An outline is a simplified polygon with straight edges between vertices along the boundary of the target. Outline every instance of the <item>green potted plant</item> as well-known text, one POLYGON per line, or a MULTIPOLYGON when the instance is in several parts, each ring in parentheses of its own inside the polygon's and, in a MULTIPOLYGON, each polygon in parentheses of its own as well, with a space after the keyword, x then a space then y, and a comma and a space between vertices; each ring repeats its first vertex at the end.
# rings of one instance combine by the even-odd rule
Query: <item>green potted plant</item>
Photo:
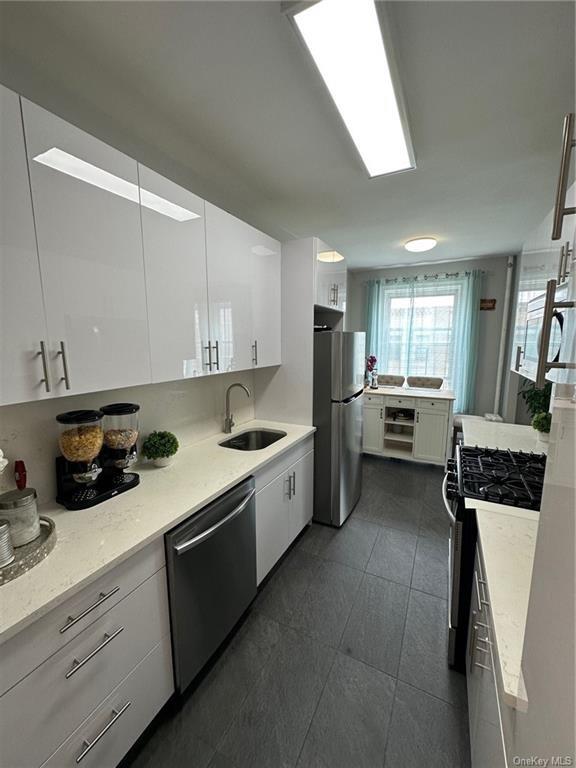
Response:
POLYGON ((537 388, 533 382, 527 381, 519 393, 523 400, 532 418, 538 414, 548 411, 550 402, 552 385, 551 382, 547 382, 543 388, 537 388))
POLYGON ((538 438, 540 442, 548 442, 551 423, 551 413, 547 412, 540 412, 534 415, 531 423, 533 428, 539 432, 538 438))
POLYGON ((164 467, 172 463, 173 457, 178 450, 179 446, 178 440, 173 433, 166 431, 152 431, 146 438, 142 446, 141 453, 145 458, 154 462, 155 466, 164 467))

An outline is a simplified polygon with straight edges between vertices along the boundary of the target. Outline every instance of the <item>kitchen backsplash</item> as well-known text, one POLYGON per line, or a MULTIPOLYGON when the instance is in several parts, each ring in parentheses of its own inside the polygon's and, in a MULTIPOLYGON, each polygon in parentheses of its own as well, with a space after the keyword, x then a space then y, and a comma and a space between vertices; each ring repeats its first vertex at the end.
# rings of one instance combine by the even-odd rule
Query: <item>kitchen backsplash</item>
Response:
MULTIPOLYGON (((240 372, 180 381, 134 387, 0 407, 0 448, 10 463, 0 477, 0 492, 14 487, 13 462, 22 458, 26 464, 28 485, 36 489, 40 503, 54 499, 56 491, 54 460, 58 453, 58 429, 55 418, 58 413, 78 409, 97 408, 112 402, 134 402, 140 404, 140 433, 142 437, 156 429, 164 429, 174 432, 182 448, 222 431, 226 387, 233 382, 241 382, 254 392, 254 377, 251 371, 240 372)), ((234 390, 231 397, 232 411, 237 425, 254 418, 254 404, 253 393, 249 400, 241 390, 234 390)))

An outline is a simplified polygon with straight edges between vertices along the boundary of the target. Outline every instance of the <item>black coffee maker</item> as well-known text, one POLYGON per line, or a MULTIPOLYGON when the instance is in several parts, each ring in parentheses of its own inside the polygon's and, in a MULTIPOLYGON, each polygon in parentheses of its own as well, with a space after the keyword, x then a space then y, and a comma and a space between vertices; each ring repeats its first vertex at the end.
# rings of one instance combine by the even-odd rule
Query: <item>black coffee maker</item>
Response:
POLYGON ((131 403, 117 403, 105 406, 99 410, 72 411, 61 414, 56 417, 60 427, 59 445, 62 455, 56 459, 57 488, 57 501, 68 509, 84 509, 100 503, 139 484, 139 474, 125 471, 137 460, 138 417, 139 405, 131 403))

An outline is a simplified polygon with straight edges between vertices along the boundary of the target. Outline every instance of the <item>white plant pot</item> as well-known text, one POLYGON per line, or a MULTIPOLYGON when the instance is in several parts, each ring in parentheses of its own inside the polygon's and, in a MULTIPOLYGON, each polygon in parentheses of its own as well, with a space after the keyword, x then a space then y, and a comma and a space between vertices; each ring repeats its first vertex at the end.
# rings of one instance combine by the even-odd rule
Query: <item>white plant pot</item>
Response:
POLYGON ((174 458, 175 457, 171 456, 170 457, 166 457, 155 459, 154 458, 153 462, 156 467, 166 467, 172 464, 174 458))
POLYGON ((537 431, 537 447, 547 447, 549 443, 549 433, 541 432, 537 431))

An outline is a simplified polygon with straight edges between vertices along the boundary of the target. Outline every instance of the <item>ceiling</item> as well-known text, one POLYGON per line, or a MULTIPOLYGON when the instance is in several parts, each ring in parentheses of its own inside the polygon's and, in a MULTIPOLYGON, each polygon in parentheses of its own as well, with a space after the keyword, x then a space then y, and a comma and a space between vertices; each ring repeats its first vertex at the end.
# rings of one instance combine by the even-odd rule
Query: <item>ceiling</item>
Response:
POLYGON ((383 9, 391 35, 417 163, 417 170, 370 180, 326 90, 278 2, 0 2, 0 77, 7 85, 97 135, 280 239, 316 234, 346 255, 351 267, 373 267, 517 252, 525 236, 552 207, 559 160, 562 115, 575 109, 574 3, 562 2, 463 2, 390 2, 383 9), (408 254, 402 247, 404 240, 423 235, 437 236, 440 244, 428 254, 408 254))

